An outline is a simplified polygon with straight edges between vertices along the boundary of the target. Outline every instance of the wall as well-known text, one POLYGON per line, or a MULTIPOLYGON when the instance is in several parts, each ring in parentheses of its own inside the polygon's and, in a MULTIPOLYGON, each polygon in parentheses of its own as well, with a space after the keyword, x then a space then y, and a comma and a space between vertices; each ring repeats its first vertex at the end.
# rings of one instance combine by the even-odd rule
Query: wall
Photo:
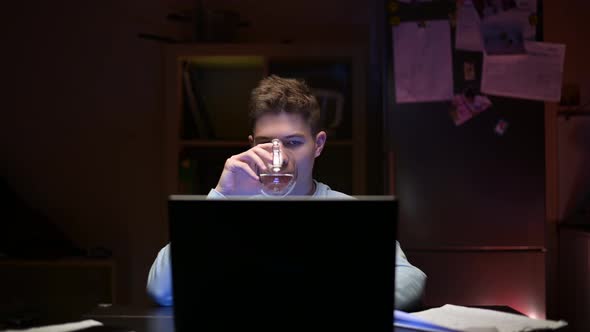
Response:
MULTIPOLYGON (((590 116, 568 118, 558 115, 560 108, 557 104, 546 103, 547 176, 548 194, 547 198, 548 240, 548 279, 547 290, 548 316, 558 318, 571 318, 562 316, 569 311, 560 304, 564 290, 581 287, 577 285, 559 285, 559 280, 565 280, 562 272, 573 267, 562 265, 569 263, 565 261, 558 261, 558 252, 567 248, 558 242, 557 225, 573 214, 580 203, 590 192, 590 116)), ((590 3, 582 0, 568 0, 566 1, 543 1, 544 11, 544 33, 546 42, 565 43, 566 49, 563 78, 563 84, 576 84, 580 85, 581 104, 590 103, 590 49, 587 40, 590 35, 590 27, 586 24, 587 14, 590 10, 590 3)))
MULTIPOLYGON (((587 23, 587 15, 590 11, 590 2, 582 0, 570 0, 566 1, 544 1, 545 21, 545 37, 546 41, 566 44, 566 56, 564 66, 563 83, 577 83, 580 87, 582 105, 590 102, 590 46, 587 41, 590 36, 590 27, 587 23)), ((590 117, 575 117, 568 120, 564 117, 560 117, 556 122, 557 128, 558 188, 558 217, 561 221, 572 214, 584 196, 590 194, 590 138, 589 133, 590 117)), ((586 108, 590 108, 589 103, 586 108)))
MULTIPOLYGON (((145 283, 148 269, 158 251, 167 241, 163 162, 163 82, 161 44, 136 37, 139 32, 165 35, 180 38, 190 35, 190 27, 167 23, 164 18, 170 11, 192 7, 193 1, 156 0, 88 1, 59 0, 48 2, 14 2, 3 6, 2 34, 3 50, 2 54, 4 89, 0 119, 0 172, 31 206, 41 209, 82 248, 106 247, 112 250, 117 263, 117 279, 118 297, 121 303, 143 303, 149 301, 145 295, 145 283)), ((275 1, 206 1, 205 5, 212 9, 236 9, 250 25, 239 32, 241 41, 367 41, 369 12, 363 1, 332 1, 285 2, 278 9, 275 1)))
MULTIPOLYGON (((112 249, 118 264, 118 280, 119 298, 124 302, 145 302, 144 285, 147 271, 158 249, 166 242, 167 230, 164 220, 162 153, 163 92, 160 44, 137 38, 137 32, 164 33, 184 37, 188 33, 176 25, 167 24, 163 19, 168 11, 190 7, 193 1, 167 0, 86 1, 60 0, 49 3, 39 2, 34 6, 24 3, 4 4, 1 30, 4 47, 0 56, 4 67, 2 76, 4 89, 0 119, 0 172, 30 204, 43 210, 82 247, 104 246, 112 249)), ((272 1, 226 1, 205 1, 210 8, 235 8, 251 25, 240 32, 240 39, 251 41, 310 40, 320 41, 367 40, 370 10, 364 1, 281 2, 281 9, 272 1)), ((590 99, 590 55, 584 36, 590 36, 585 14, 590 12, 590 3, 583 0, 545 1, 545 40, 567 44, 564 82, 580 82, 584 102, 590 99)), ((561 215, 565 214, 567 202, 580 197, 575 185, 580 182, 576 175, 588 169, 588 146, 570 142, 588 143, 587 136, 564 135, 579 118, 560 123, 559 132, 565 140, 560 144, 559 197, 561 215)), ((583 134, 588 129, 575 131, 583 134)))
POLYGON ((161 221, 164 212, 161 198, 162 178, 161 88, 160 57, 157 44, 136 38, 137 27, 132 18, 131 12, 159 13, 156 4, 109 1, 93 1, 82 3, 75 1, 56 1, 31 4, 13 4, 3 11, 12 13, 4 22, 7 39, 2 39, 7 51, 2 53, 2 61, 6 68, 3 74, 8 90, 4 99, 0 135, 1 173, 31 206, 41 209, 83 249, 101 246, 111 249, 117 262, 119 298, 124 301, 140 298, 139 284, 144 283, 148 264, 154 254, 154 248, 162 243, 160 235, 166 230, 161 221))

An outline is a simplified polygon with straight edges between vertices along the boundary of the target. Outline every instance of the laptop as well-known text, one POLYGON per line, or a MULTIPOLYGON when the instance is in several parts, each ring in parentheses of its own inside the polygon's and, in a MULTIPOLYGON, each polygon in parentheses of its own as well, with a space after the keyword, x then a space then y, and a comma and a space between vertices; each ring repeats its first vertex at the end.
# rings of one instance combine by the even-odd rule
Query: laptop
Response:
POLYGON ((395 242, 397 231, 398 202, 393 196, 364 196, 353 200, 296 198, 266 199, 207 199, 203 196, 173 195, 168 200, 174 306, 175 331, 179 332, 194 331, 303 331, 307 330, 338 331, 347 330, 392 332, 394 303, 395 242))

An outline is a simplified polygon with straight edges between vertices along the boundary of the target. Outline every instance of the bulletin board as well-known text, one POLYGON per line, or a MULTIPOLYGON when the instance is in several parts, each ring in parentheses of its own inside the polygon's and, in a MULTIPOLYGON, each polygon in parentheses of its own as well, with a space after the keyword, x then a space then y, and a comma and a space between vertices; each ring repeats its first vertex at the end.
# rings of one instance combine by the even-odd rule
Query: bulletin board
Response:
MULTIPOLYGON (((448 246, 521 246, 542 247, 544 242, 545 198, 545 134, 544 101, 482 93, 481 87, 484 56, 482 52, 455 49, 456 29, 455 25, 457 1, 406 2, 396 1, 396 10, 392 13, 392 1, 384 2, 386 21, 385 32, 384 115, 385 151, 394 155, 392 169, 395 185, 394 194, 400 198, 400 239, 418 249, 448 246), (398 102, 396 94, 395 60, 394 53, 399 44, 393 43, 394 27, 408 23, 425 26, 444 19, 449 29, 448 49, 451 63, 452 86, 439 94, 447 98, 413 102, 398 102), (483 96, 491 102, 487 108, 459 122, 453 117, 452 110, 456 109, 453 98, 457 94, 483 96), (465 78, 465 62, 471 63, 471 77, 465 78)), ((542 41, 542 7, 538 1, 535 26, 535 41, 542 41)), ((429 51, 436 61, 444 56, 436 51, 429 51)), ((435 88, 439 79, 433 79, 435 88)))
MULTIPOLYGON (((389 108, 395 109, 398 104, 407 102, 422 103, 450 101, 456 103, 456 97, 479 98, 476 112, 491 108, 495 97, 527 99, 542 101, 544 96, 520 96, 504 92, 489 94, 482 92, 482 78, 484 77, 484 48, 490 60, 493 52, 518 52, 519 46, 514 46, 510 49, 497 46, 488 30, 497 29, 494 33, 499 37, 510 39, 513 46, 519 44, 524 53, 523 41, 543 41, 542 23, 542 1, 527 1, 534 4, 526 13, 524 19, 528 21, 524 28, 519 27, 521 36, 512 36, 514 23, 508 14, 519 1, 489 0, 466 1, 460 0, 409 1, 390 0, 385 2, 387 27, 386 28, 386 76, 388 104, 389 108), (463 28, 468 6, 472 8, 481 26, 481 33, 485 34, 486 46, 479 50, 459 47, 460 43, 464 45, 463 28), (432 36, 425 40, 423 45, 418 45, 419 50, 406 56, 410 61, 399 60, 408 53, 409 46, 419 44, 419 31, 430 29, 432 36), (412 93, 401 94, 404 74, 412 79, 418 90, 412 92, 419 95, 414 98, 412 93), (439 60, 444 57, 450 58, 450 76, 443 73, 437 74, 439 60), (488 17, 482 16, 489 4, 497 4, 501 11, 505 8, 505 12, 501 12, 495 16, 488 13, 488 17), (416 81, 416 74, 409 68, 413 66, 428 72, 428 79, 416 81), (446 91, 440 91, 440 85, 448 86, 442 77, 452 77, 446 91), (426 62, 414 62, 421 56, 433 62, 429 68, 426 62), (404 30, 406 36, 404 40, 400 38, 395 41, 398 30, 404 30), (440 33, 444 29, 446 24, 449 28, 448 37, 440 33), (440 53, 444 38, 447 48, 440 53), (491 20, 503 16, 503 20, 491 20), (430 48, 426 45, 437 44, 430 48)), ((458 114, 451 109, 450 114, 455 125, 461 125, 477 114, 458 114)))

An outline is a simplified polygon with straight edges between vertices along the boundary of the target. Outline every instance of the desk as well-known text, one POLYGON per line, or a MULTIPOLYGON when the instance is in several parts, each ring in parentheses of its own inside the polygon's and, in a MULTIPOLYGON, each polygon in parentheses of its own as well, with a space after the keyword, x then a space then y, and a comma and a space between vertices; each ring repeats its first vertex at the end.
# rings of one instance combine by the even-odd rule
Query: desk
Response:
MULTIPOLYGON (((169 307, 151 307, 145 308, 118 306, 110 306, 106 307, 99 307, 84 316, 83 319, 93 319, 103 323, 105 326, 120 327, 124 327, 137 332, 174 332, 173 308, 169 307)), ((480 308, 495 310, 512 313, 521 313, 508 306, 473 306, 480 308)))
POLYGON ((121 306, 99 306, 89 313, 83 316, 84 319, 92 319, 101 322, 107 326, 120 327, 124 327, 137 332, 174 332, 173 307, 148 307, 144 308, 121 306))
POLYGON ((67 319, 90 310, 98 303, 116 303, 114 276, 115 265, 114 260, 110 259, 75 257, 67 258, 55 259, 18 259, 0 258, 0 293, 2 297, 0 304, 0 315, 4 313, 25 311, 34 316, 36 320, 67 319))

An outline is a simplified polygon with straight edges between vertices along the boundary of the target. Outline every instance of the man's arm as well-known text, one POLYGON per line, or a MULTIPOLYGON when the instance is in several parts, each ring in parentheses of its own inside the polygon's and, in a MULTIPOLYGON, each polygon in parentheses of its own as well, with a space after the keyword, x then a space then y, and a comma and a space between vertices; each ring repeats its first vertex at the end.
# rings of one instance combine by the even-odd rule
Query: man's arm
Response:
POLYGON ((170 258, 170 245, 169 243, 161 249, 151 267, 148 275, 147 290, 148 295, 158 304, 164 306, 170 306, 173 304, 172 287, 172 278, 170 258))
MULTIPOLYGON (((170 242, 166 246, 161 249, 151 267, 149 271, 147 285, 146 289, 149 296, 158 304, 164 306, 169 306, 173 305, 172 282, 171 262, 170 253, 170 242)), ((222 199, 226 197, 214 189, 211 189, 207 197, 209 199, 222 199)))
POLYGON ((395 279, 395 309, 406 311, 418 308, 420 305, 424 291, 427 277, 423 271, 409 263, 397 240, 396 243, 396 256, 395 279))

